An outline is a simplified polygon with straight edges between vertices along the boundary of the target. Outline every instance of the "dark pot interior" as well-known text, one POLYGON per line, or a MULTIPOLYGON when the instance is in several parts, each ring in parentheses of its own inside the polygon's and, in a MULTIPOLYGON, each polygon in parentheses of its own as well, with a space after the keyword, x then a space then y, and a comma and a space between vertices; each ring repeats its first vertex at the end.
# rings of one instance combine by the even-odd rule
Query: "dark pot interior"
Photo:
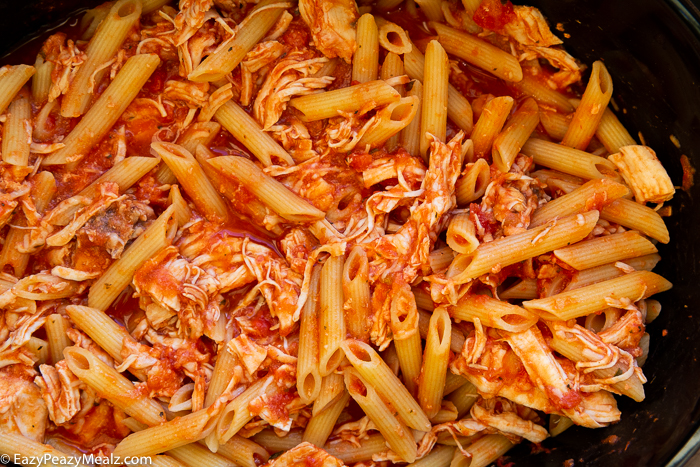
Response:
MULTIPOLYGON (((673 215, 667 219, 672 244, 658 246, 663 259, 656 270, 674 283, 674 288, 658 297, 663 306, 662 315, 647 328, 651 336, 650 354, 644 370, 649 381, 646 385, 646 399, 642 404, 619 398, 622 421, 615 426, 599 430, 573 428, 556 438, 543 442, 543 451, 530 455, 531 443, 524 443, 509 453, 507 460, 519 466, 562 466, 565 460, 574 459, 575 465, 638 466, 681 465, 694 451, 700 440, 692 437, 700 420, 700 311, 695 309, 700 301, 700 260, 695 229, 700 225, 700 188, 699 184, 687 193, 679 189, 672 203, 673 215)), ((686 0, 528 0, 524 3, 539 7, 553 26, 560 22, 571 37, 565 40, 565 46, 572 55, 589 64, 598 59, 603 59, 614 80, 614 99, 625 112, 617 114, 634 136, 641 132, 647 144, 654 148, 677 186, 681 186, 682 174, 680 156, 684 153, 695 167, 700 166, 700 26, 697 21, 700 12, 686 0), (671 134, 680 140, 680 150, 671 142, 671 134)), ((93 6, 102 2, 81 0, 0 0, 0 52, 9 51, 47 25, 55 25, 78 9, 93 6)))

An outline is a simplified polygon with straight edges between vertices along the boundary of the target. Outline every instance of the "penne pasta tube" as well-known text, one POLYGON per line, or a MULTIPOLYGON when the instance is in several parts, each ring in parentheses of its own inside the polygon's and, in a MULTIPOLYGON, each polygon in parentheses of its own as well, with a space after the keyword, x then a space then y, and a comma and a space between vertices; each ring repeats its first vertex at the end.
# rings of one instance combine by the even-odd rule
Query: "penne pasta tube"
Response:
POLYGON ((151 149, 161 157, 165 163, 172 171, 178 181, 200 212, 211 222, 222 222, 229 218, 227 207, 197 161, 191 153, 183 147, 176 144, 160 142, 151 143, 151 149))
POLYGON ((509 96, 500 96, 489 101, 485 104, 479 119, 474 126, 471 136, 474 147, 474 157, 478 158, 482 158, 491 154, 493 144, 503 127, 515 101, 509 96))
POLYGON ((519 90, 524 95, 534 98, 538 103, 549 107, 553 107, 559 111, 567 113, 572 113, 575 109, 568 99, 565 95, 551 88, 545 83, 534 77, 525 75, 521 81, 512 84, 512 86, 519 90))
MULTIPOLYGON (((471 134, 473 127, 473 113, 470 102, 452 85, 448 83, 448 97, 447 110, 448 118, 467 134, 471 134)), ((404 54, 404 65, 406 73, 411 79, 423 82, 424 78, 425 58, 415 45, 412 45, 411 51, 404 54)))
POLYGON ((381 17, 375 15, 374 19, 378 28, 378 36, 379 44, 386 50, 391 53, 399 55, 410 52, 412 45, 406 31, 395 23, 388 21, 381 17))
POLYGON ((451 220, 447 228, 446 241, 450 248, 457 253, 464 254, 470 253, 478 247, 479 241, 475 233, 475 228, 474 224, 467 213, 456 214, 451 220))
POLYGON ((445 143, 447 116, 449 73, 449 62, 445 51, 438 41, 433 40, 428 45, 426 49, 423 83, 424 84, 420 134, 421 133, 420 152, 423 158, 427 160, 430 144, 432 140, 429 135, 435 136, 439 140, 445 143))
POLYGON ((457 447, 440 445, 434 447, 426 456, 408 465, 408 467, 449 467, 457 447))
POLYGON ((524 101, 513 115, 504 129, 498 135, 494 141, 492 147, 492 152, 493 162, 500 171, 505 173, 509 171, 512 164, 523 146, 539 123, 539 109, 534 99, 530 98, 524 101))
POLYGON ((598 211, 590 211, 586 213, 559 219, 550 224, 532 229, 525 232, 501 238, 487 243, 483 243, 472 253, 465 255, 457 255, 447 272, 447 277, 456 283, 465 283, 480 276, 502 268, 576 242, 586 237, 595 226, 598 219, 598 211))
POLYGON ((421 364, 423 359, 420 333, 418 323, 418 312, 414 296, 407 283, 398 290, 394 290, 391 305, 391 327, 394 345, 400 365, 404 385, 411 394, 417 394, 416 390, 421 369, 421 364))
MULTIPOLYGON (((649 255, 638 257, 579 271, 574 274, 564 290, 571 290, 618 277, 626 274, 626 271, 617 266, 625 267, 625 265, 633 268, 636 270, 642 270, 651 271, 661 259, 657 253, 649 255)), ((536 295, 530 298, 537 298, 536 295)))
POLYGON ((417 288, 412 288, 413 295, 416 301, 416 304, 419 309, 428 310, 432 311, 435 307, 435 306, 429 293, 421 289, 417 288))
POLYGON ((47 467, 56 467, 64 465, 72 465, 78 467, 86 467, 78 458, 64 453, 48 445, 37 442, 17 433, 4 432, 0 434, 0 453, 3 457, 7 456, 8 460, 17 459, 33 459, 43 461, 45 458, 48 462, 40 464, 47 467))
POLYGON ((344 349, 341 345, 346 336, 346 325, 343 307, 344 301, 343 285, 342 281, 344 261, 343 256, 331 256, 326 261, 321 270, 320 279, 321 288, 320 293, 319 336, 319 371, 321 376, 325 377, 332 373, 340 364, 344 357, 344 349))
MULTIPOLYGON (((415 97, 414 103, 415 115, 408 124, 401 132, 400 137, 400 144, 410 155, 418 155, 420 151, 420 135, 423 93, 423 86, 420 81, 415 80, 407 85, 409 88, 407 92, 407 97, 415 97)), ((448 104, 448 114, 449 112, 449 102, 448 104)))
MULTIPOLYGON (((192 443, 167 451, 167 456, 178 461, 183 465, 187 467, 201 466, 214 467, 234 467, 237 465, 226 458, 212 452, 205 447, 197 443, 192 443)), ((163 456, 155 456, 158 457, 165 457, 163 456)))
POLYGON ((620 198, 602 208, 600 215, 601 219, 619 224, 630 229, 638 231, 665 244, 670 241, 669 233, 663 219, 656 211, 646 206, 628 199, 620 198))
POLYGON ((637 301, 670 289, 673 285, 662 277, 654 273, 646 271, 637 271, 620 277, 591 285, 564 292, 545 298, 527 301, 523 302, 523 306, 529 310, 545 318, 564 321, 599 312, 610 306, 611 302, 627 299, 637 301))
POLYGON ((445 272, 453 260, 455 255, 455 251, 453 251, 448 245, 447 247, 436 249, 430 252, 428 259, 430 267, 433 272, 445 272))
POLYGON ((83 117, 63 141, 64 147, 51 154, 43 160, 43 165, 68 164, 71 168, 80 160, 103 138, 116 122, 139 92, 161 61, 158 56, 153 54, 140 54, 130 57, 115 78, 83 117))
POLYGON ((367 13, 361 16, 357 21, 356 28, 356 36, 357 48, 354 54, 352 62, 352 80, 361 83, 365 83, 377 79, 378 75, 379 43, 378 29, 374 18, 371 14, 367 13))
POLYGON ((277 453, 289 450, 302 443, 302 432, 298 431, 290 431, 285 437, 279 437, 273 429, 264 429, 252 437, 253 440, 273 455, 277 453))
POLYGON ((200 144, 208 147, 221 130, 221 125, 215 122, 197 122, 190 125, 178 139, 177 143, 183 147, 193 155, 200 144))
POLYGON ((482 325, 511 332, 521 332, 526 330, 537 323, 539 317, 535 314, 521 307, 496 299, 483 295, 470 294, 463 298, 454 306, 450 306, 448 310, 451 316, 457 319, 473 322, 475 319, 479 319, 482 325))
POLYGON ((420 9, 430 21, 441 21, 444 19, 441 6, 442 1, 438 0, 415 0, 416 4, 420 7, 420 9))
POLYGON ((442 395, 446 396, 468 383, 466 379, 460 375, 453 373, 449 369, 446 374, 446 378, 444 390, 442 395))
POLYGON ((471 64, 488 72, 501 79, 511 82, 520 82, 523 78, 523 73, 517 58, 483 40, 464 32, 458 30, 431 20, 430 25, 437 33, 440 42, 447 52, 460 58, 471 64))
POLYGON ((23 90, 17 97, 8 107, 6 115, 6 120, 2 129, 2 159, 5 163, 16 166, 27 166, 29 162, 30 149, 30 145, 32 141, 32 114, 31 105, 28 93, 23 90))
POLYGON ((209 55, 186 77, 190 80, 197 82, 215 82, 223 79, 236 68, 250 50, 267 35, 267 33, 277 21, 290 3, 273 0, 264 0, 259 2, 237 26, 233 35, 219 45, 214 52, 209 55))
POLYGON ((229 385, 231 380, 235 378, 235 371, 237 363, 237 358, 231 352, 228 345, 224 345, 219 351, 217 357, 209 384, 207 388, 204 404, 205 408, 211 406, 224 392, 229 385))
POLYGON ((553 437, 557 436, 565 431, 570 427, 574 426, 574 422, 569 418, 562 415, 553 414, 550 415, 549 428, 549 434, 553 437))
POLYGON ((339 380, 337 377, 340 373, 331 373, 331 374, 323 378, 319 395, 314 402, 312 410, 312 416, 315 416, 321 413, 331 406, 334 402, 340 398, 345 390, 344 383, 342 377, 339 380))
MULTIPOLYGON (((348 391, 344 389, 335 400, 321 412, 312 416, 305 429, 302 440, 313 444, 317 446, 324 446, 334 427, 341 413, 345 408, 350 398, 348 391)), ((339 378, 342 385, 342 375, 338 374, 331 374, 325 378, 339 378)))
POLYGON ((37 363, 40 365, 45 364, 51 364, 51 361, 49 359, 48 342, 42 339, 32 336, 29 340, 25 345, 28 350, 36 356, 37 363))
POLYGON ((555 219, 560 219, 564 217, 593 210, 599 210, 612 202, 629 194, 629 189, 623 185, 607 179, 596 179, 588 182, 576 189, 565 195, 555 199, 545 204, 534 211, 530 224, 530 228, 541 226, 555 219))
POLYGON ((43 105, 47 102, 51 86, 52 86, 51 75, 55 66, 55 64, 51 61, 46 61, 40 52, 37 58, 34 66, 36 70, 35 74, 32 77, 31 90, 33 101, 37 104, 43 105))
POLYGON ((134 274, 144 263, 170 244, 177 228, 177 223, 174 218, 174 206, 170 206, 127 248, 119 259, 114 262, 101 277, 91 285, 88 295, 88 306, 105 311, 117 297, 130 283, 134 274))
POLYGON ((50 362, 54 365, 64 358, 63 352, 65 348, 69 347, 72 343, 68 337, 66 332, 70 325, 69 321, 60 314, 50 314, 44 325, 47 337, 50 362))
MULTIPOLYGON (((256 467, 262 463, 266 463, 270 456, 267 450, 252 440, 236 435, 227 442, 219 445, 217 454, 233 461, 240 467, 256 467)), ((202 463, 197 465, 206 465, 202 463)))
POLYGON ((505 436, 498 434, 487 435, 477 440, 470 445, 464 448, 465 452, 472 457, 467 457, 458 450, 455 450, 453 459, 449 467, 486 467, 490 465, 514 446, 505 436))
POLYGON ((490 181, 490 168, 485 159, 477 159, 475 162, 467 164, 464 171, 457 181, 455 187, 455 192, 458 205, 465 206, 483 196, 490 181))
POLYGON ((24 86, 34 74, 36 70, 33 66, 25 65, 18 65, 16 66, 5 66, 0 69, 0 114, 5 112, 9 105, 24 86))
POLYGON ((561 261, 578 270, 583 270, 626 259, 652 254, 658 251, 650 241, 633 231, 599 237, 555 250, 554 255, 561 261))
MULTIPOLYGON (((464 335, 456 327, 452 327, 450 342, 450 347, 453 352, 457 353, 461 353, 465 340, 464 335)), ((431 313, 419 309, 419 331, 422 339, 426 339, 429 327, 429 324, 431 313)))
POLYGON ((388 146, 389 139, 398 134, 402 129, 406 128, 415 117, 419 106, 419 102, 417 96, 408 96, 387 105, 376 112, 374 117, 375 123, 363 135, 358 144, 361 148, 367 145, 374 147, 382 147, 386 142, 388 146))
POLYGON ((540 109, 540 122, 549 136, 555 141, 562 141, 569 127, 572 113, 568 115, 550 111, 544 109, 540 109))
POLYGON ((457 389, 447 397, 447 400, 451 402, 456 408, 460 419, 466 415, 480 396, 477 391, 476 387, 470 381, 457 389))
POLYGON ((589 180, 594 179, 609 178, 618 182, 620 178, 613 163, 607 159, 572 148, 538 139, 530 138, 520 151, 524 154, 533 158, 536 164, 589 180))
POLYGON ((596 136, 610 154, 615 154, 619 152, 621 147, 626 146, 636 145, 636 142, 612 111, 610 108, 606 108, 596 130, 596 136))
POLYGON ((175 207, 173 213, 178 224, 182 226, 189 222, 192 217, 192 212, 189 206, 182 196, 178 185, 171 185, 168 202, 175 207))
POLYGON ((625 375, 630 369, 630 365, 635 366, 631 357, 627 359, 618 357, 609 365, 588 365, 592 363, 605 362, 608 357, 608 346, 594 333, 576 324, 572 327, 568 327, 565 323, 557 321, 546 322, 553 334, 552 339, 548 342, 551 348, 576 364, 583 371, 592 373, 594 377, 603 380, 608 380, 612 390, 629 397, 638 402, 644 400, 645 396, 643 384, 647 379, 641 379, 635 370, 629 375, 625 375))
POLYGON ((426 415, 432 419, 440 411, 445 383, 446 373, 450 356, 451 320, 446 308, 438 307, 433 313, 430 320, 418 389, 418 400, 426 415))
MULTIPOLYGON (((385 80, 405 75, 402 58, 394 52, 388 52, 382 65, 380 75, 380 79, 385 80)), ((386 142, 385 148, 390 151, 394 150, 398 144, 399 140, 399 134, 393 134, 386 142)), ((390 117, 390 120, 406 120, 406 123, 397 127, 402 129, 409 124, 415 119, 415 112, 412 116, 408 115, 397 115, 397 118, 390 117)), ((401 96, 405 96, 404 86, 402 84, 393 86, 401 96)), ((419 101, 417 99, 412 102, 412 107, 418 112, 419 101)), ((375 19, 378 25, 380 20, 375 19)), ((389 107, 395 104, 390 104, 389 107)), ((410 45, 410 41, 407 43, 410 45)), ((362 142, 357 144, 362 144, 362 142)))
POLYGON ((611 155, 607 158, 616 165, 625 181, 630 187, 638 203, 643 204, 647 202, 662 203, 671 199, 675 192, 673 184, 665 169, 661 164, 653 150, 647 146, 634 145, 621 147, 619 153, 611 155))
POLYGON ((309 287, 308 297, 301 312, 298 350, 297 371, 297 390, 302 403, 309 404, 319 396, 322 381, 319 369, 319 340, 320 336, 319 327, 319 299, 321 267, 317 264, 312 271, 309 287))
POLYGON ((252 193, 282 217, 292 222, 310 222, 323 219, 325 214, 297 195, 275 179, 267 175, 251 161, 242 157, 234 156, 225 156, 209 159, 207 162, 221 173, 233 177, 252 193))
POLYGON ((217 421, 218 407, 213 406, 208 409, 203 409, 181 417, 177 417, 170 421, 132 434, 123 439, 114 449, 114 455, 123 458, 127 456, 150 456, 192 443, 204 438, 214 430, 217 421))
POLYGON ((156 426, 166 421, 163 409, 158 402, 149 398, 137 389, 131 381, 102 361, 89 351, 78 347, 71 346, 66 348, 64 352, 66 363, 73 374, 104 398, 133 418, 149 426, 156 426))
POLYGON ((248 406, 253 399, 266 395, 267 389, 270 385, 275 386, 271 376, 266 377, 258 380, 247 388, 224 408, 216 424, 216 435, 220 444, 228 442, 246 424, 255 417, 250 412, 248 406))
POLYGON ((499 297, 501 300, 522 299, 533 299, 538 298, 537 281, 536 279, 522 279, 515 284, 499 293, 499 297))
POLYGON ((303 114, 301 118, 305 121, 314 121, 338 116, 340 111, 350 113, 366 108, 370 105, 377 107, 391 103, 399 100, 401 96, 393 87, 381 80, 375 80, 344 88, 294 98, 289 101, 289 105, 297 109, 303 114))
POLYGON ((356 339, 368 342, 370 337, 370 329, 368 324, 370 319, 370 299, 369 274, 369 266, 367 256, 363 247, 356 245, 350 252, 347 259, 344 263, 342 281, 345 300, 345 321, 349 335, 356 339))
POLYGON ((593 63, 590 79, 580 102, 575 112, 567 133, 562 141, 562 145, 581 150, 586 149, 597 128, 612 95, 613 87, 612 80, 604 64, 600 60, 593 63))
POLYGON ((85 113, 92 97, 105 74, 110 69, 103 66, 114 58, 121 47, 127 36, 138 22, 142 11, 142 3, 138 0, 119 0, 114 3, 97 28, 86 49, 87 58, 78 69, 61 101, 61 116, 66 117, 78 117, 85 113))
POLYGON ((170 2, 167 0, 142 0, 142 14, 146 14, 150 13, 159 9, 163 6, 167 5, 170 2))
POLYGON ((416 445, 412 433, 396 415, 390 410, 372 385, 362 378, 359 372, 349 366, 344 372, 345 376, 345 383, 349 393, 382 434, 388 445, 403 461, 411 463, 416 459, 416 445))
MULTIPOLYGON (((430 421, 419 405, 401 382, 371 346, 356 340, 348 339, 342 345, 345 355, 364 380, 381 395, 384 400, 391 401, 392 405, 406 424, 412 428, 423 431, 430 431, 430 421)), ((348 387, 353 397, 352 390, 348 387)), ((346 387, 348 381, 346 376, 346 387)))
POLYGON ((261 127, 254 119, 239 106, 230 100, 217 110, 215 117, 217 121, 248 149, 252 152, 265 167, 282 162, 289 166, 294 165, 294 162, 290 155, 267 133, 263 132, 261 127))

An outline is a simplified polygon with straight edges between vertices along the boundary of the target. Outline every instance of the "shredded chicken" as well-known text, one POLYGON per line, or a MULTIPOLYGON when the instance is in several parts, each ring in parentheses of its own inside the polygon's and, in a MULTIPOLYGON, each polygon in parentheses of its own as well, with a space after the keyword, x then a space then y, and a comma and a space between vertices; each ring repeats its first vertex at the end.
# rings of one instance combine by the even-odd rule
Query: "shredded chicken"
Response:
POLYGON ((330 1, 314 0, 300 0, 299 9, 304 21, 310 29, 316 47, 328 58, 339 57, 350 63, 356 48, 356 34, 354 26, 359 16, 356 4, 351 0, 334 0, 330 1))

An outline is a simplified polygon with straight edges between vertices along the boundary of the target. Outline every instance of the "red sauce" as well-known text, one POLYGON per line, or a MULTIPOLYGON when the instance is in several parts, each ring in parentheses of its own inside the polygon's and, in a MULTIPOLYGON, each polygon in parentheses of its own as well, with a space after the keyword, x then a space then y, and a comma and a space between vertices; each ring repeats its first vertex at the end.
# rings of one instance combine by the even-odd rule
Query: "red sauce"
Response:
POLYGON ((691 164, 687 156, 685 155, 681 155, 680 160, 682 167, 683 172, 682 185, 682 189, 687 192, 691 189, 694 184, 694 175, 696 170, 691 164))
POLYGON ((483 0, 475 12, 473 18, 476 24, 483 28, 491 30, 499 33, 507 23, 515 19, 515 15, 512 3, 508 0, 505 4, 498 0, 483 0))

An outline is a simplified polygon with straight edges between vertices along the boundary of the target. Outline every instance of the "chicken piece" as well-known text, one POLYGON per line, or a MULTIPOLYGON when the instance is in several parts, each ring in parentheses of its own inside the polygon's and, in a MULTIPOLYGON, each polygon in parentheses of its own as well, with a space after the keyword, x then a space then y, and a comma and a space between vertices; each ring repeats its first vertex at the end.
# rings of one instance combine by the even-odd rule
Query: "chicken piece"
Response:
POLYGON ((76 75, 80 67, 87 58, 86 53, 77 48, 73 40, 66 40, 66 35, 63 33, 58 33, 49 37, 42 48, 46 62, 52 62, 54 65, 51 75, 52 85, 49 92, 48 101, 52 102, 68 91, 70 84, 76 75))
POLYGON ((510 437, 514 434, 518 439, 524 438, 532 442, 537 443, 544 441, 549 435, 548 431, 542 426, 533 422, 533 419, 538 420, 539 418, 534 411, 503 398, 491 398, 487 399, 480 399, 476 404, 472 406, 470 413, 473 419, 482 423, 487 426, 494 428, 506 436, 510 437))
POLYGON ((183 101, 191 108, 198 108, 203 106, 208 102, 209 98, 208 92, 210 87, 208 82, 200 83, 196 83, 191 81, 170 80, 166 81, 164 91, 162 96, 166 99, 170 99, 176 101, 183 101))
POLYGON ((513 10, 515 17, 504 26, 504 33, 523 46, 546 47, 562 44, 562 41, 552 33, 545 19, 539 10, 536 8, 528 6, 514 5, 513 10))
POLYGON ((340 467, 345 465, 341 460, 330 455, 322 449, 315 446, 308 442, 303 442, 292 449, 285 452, 277 458, 271 460, 262 467, 340 467))
POLYGON ((0 372, 0 431, 7 433, 15 433, 20 434, 36 442, 43 443, 47 423, 48 411, 40 390, 38 386, 32 382, 15 374, 12 370, 4 369, 0 372))
POLYGON ((172 23, 179 32, 175 36, 175 45, 179 47, 194 35, 203 25, 209 18, 214 16, 219 17, 215 10, 210 11, 214 3, 213 0, 181 0, 179 4, 179 12, 172 23))
POLYGON ((366 416, 365 416, 356 421, 348 422, 339 426, 333 430, 333 435, 339 437, 341 440, 350 442, 355 446, 359 448, 362 440, 369 438, 369 431, 378 431, 376 425, 366 416))
POLYGON ((67 365, 65 360, 60 360, 55 366, 47 365, 40 365, 41 376, 36 376, 35 381, 36 385, 40 388, 42 397, 46 404, 50 419, 57 425, 64 425, 70 423, 73 419, 81 410, 81 389, 87 389, 87 386, 78 379, 70 370, 67 365))
POLYGON ((334 78, 329 76, 319 77, 309 77, 319 70, 328 59, 315 57, 312 51, 293 51, 279 61, 266 77, 253 105, 254 117, 261 123, 263 130, 267 130, 277 122, 286 108, 291 97, 311 94, 331 84, 334 78))
POLYGON ((311 252, 318 244, 316 240, 307 230, 299 228, 294 228, 287 233, 280 241, 280 245, 292 270, 300 274, 304 273, 307 261, 311 252))
POLYGON ((349 64, 356 49, 356 32, 354 26, 359 16, 356 4, 353 0, 333 0, 329 1, 317 0, 300 0, 299 5, 299 10, 304 21, 310 30, 316 47, 328 58, 341 57, 349 64))
POLYGON ((610 327, 598 333, 598 337, 607 344, 612 344, 631 354, 634 358, 641 355, 642 351, 639 345, 640 340, 645 332, 645 326, 642 314, 638 309, 632 309, 626 313, 610 327))
POLYGON ((307 128, 302 122, 295 118, 290 118, 288 123, 282 123, 271 126, 269 129, 274 139, 279 142, 295 161, 302 162, 309 160, 319 155, 313 146, 313 142, 307 128))

